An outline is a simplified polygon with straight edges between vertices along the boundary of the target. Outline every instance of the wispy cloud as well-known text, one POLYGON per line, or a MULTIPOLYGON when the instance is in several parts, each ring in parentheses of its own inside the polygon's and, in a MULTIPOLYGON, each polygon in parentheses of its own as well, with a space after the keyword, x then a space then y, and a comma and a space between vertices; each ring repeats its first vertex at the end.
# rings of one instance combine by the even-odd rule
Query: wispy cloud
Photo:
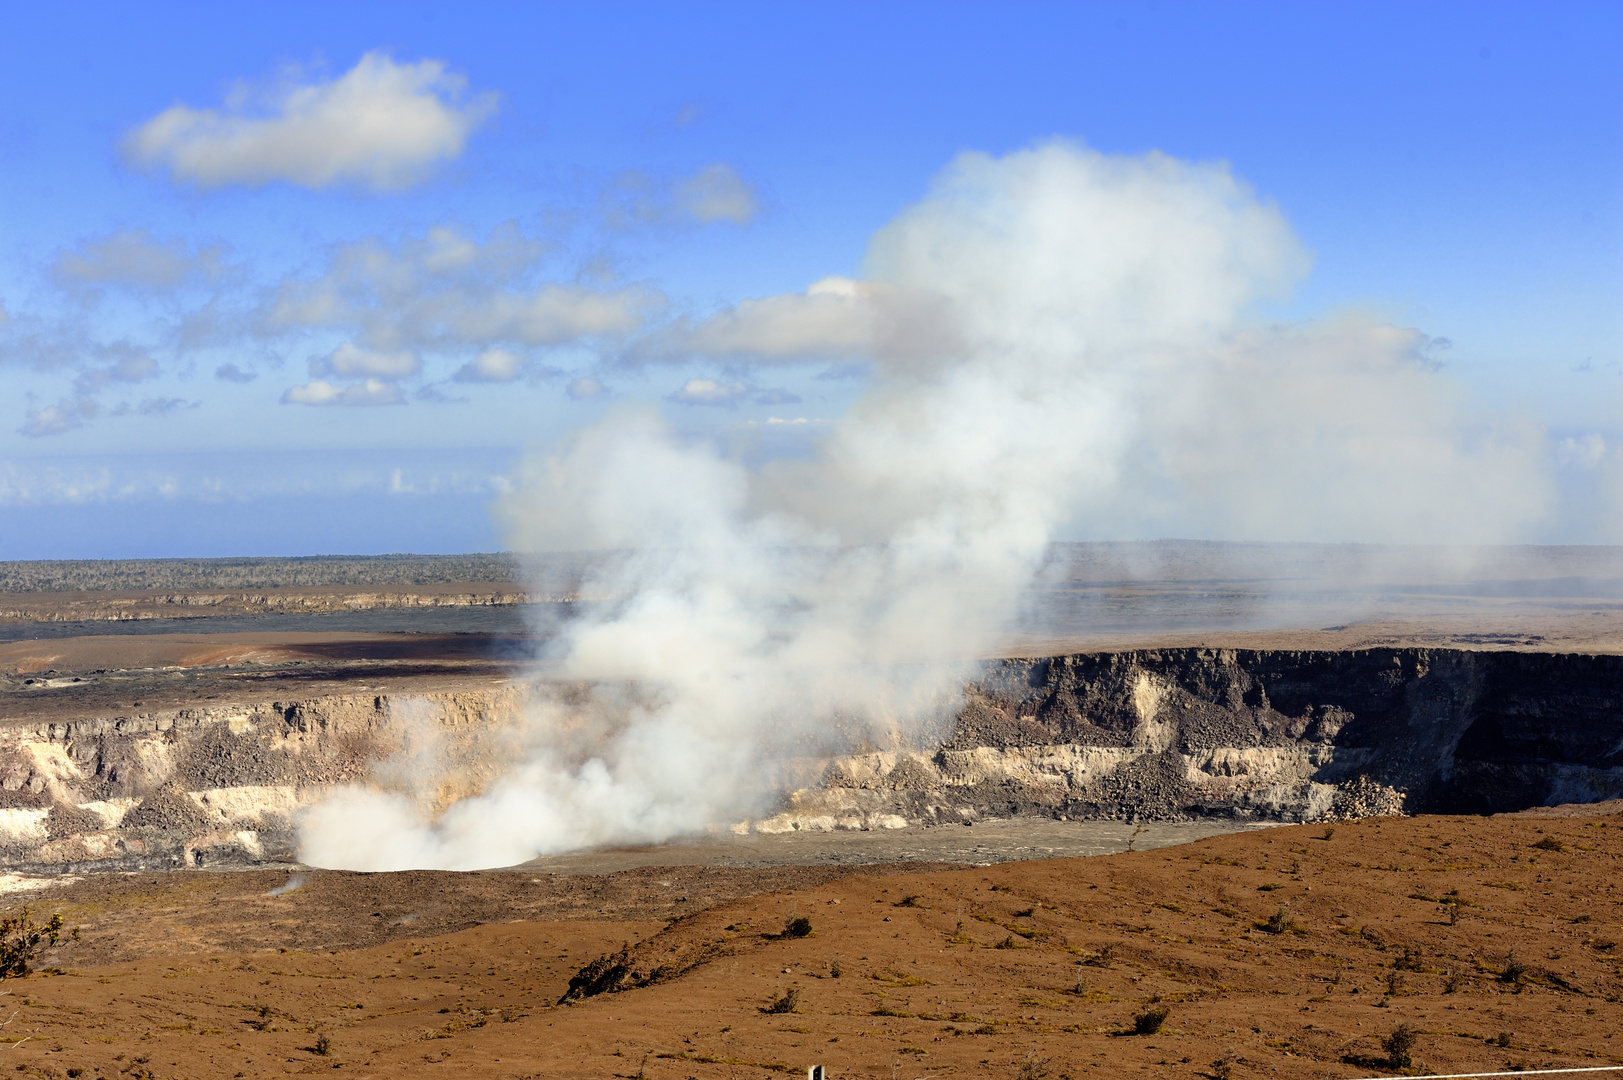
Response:
POLYGON ((713 379, 697 378, 688 380, 682 387, 668 395, 668 399, 679 404, 709 406, 732 406, 746 400, 765 405, 798 403, 801 399, 790 391, 777 388, 759 388, 743 381, 721 382, 713 379))
POLYGON ((753 187, 744 181, 732 167, 724 162, 707 166, 698 173, 679 182, 675 190, 675 205, 684 213, 700 223, 707 224, 718 221, 726 221, 740 225, 748 224, 759 215, 760 207, 753 187))
POLYGON ((142 400, 136 410, 142 415, 165 415, 176 411, 195 408, 199 407, 200 403, 180 398, 151 398, 142 400))
POLYGON ((708 225, 717 221, 746 226, 759 216, 761 208, 754 186, 747 181, 729 163, 717 162, 700 169, 697 173, 673 180, 657 178, 639 170, 629 170, 620 174, 603 192, 599 208, 602 218, 611 228, 626 229, 641 226, 708 225))
POLYGON ((132 131, 125 140, 125 153, 137 164, 207 188, 233 184, 260 185, 280 181, 315 189, 346 181, 377 190, 402 189, 424 178, 436 165, 459 157, 471 132, 495 112, 498 98, 492 93, 468 94, 464 78, 449 73, 441 60, 398 63, 382 51, 372 51, 341 77, 323 81, 292 71, 266 89, 237 86, 219 109, 175 104, 132 131))
POLYGON ((332 353, 311 362, 311 375, 353 378, 372 378, 382 380, 396 380, 419 374, 422 369, 421 358, 411 351, 391 352, 363 349, 350 342, 341 343, 332 353))
POLYGON ((505 349, 493 348, 482 351, 453 375, 454 380, 460 382, 476 382, 499 383, 511 382, 520 378, 525 368, 524 358, 505 349))
POLYGON ((1556 459, 1559 464, 1591 469, 1599 465, 1606 458, 1607 447, 1604 437, 1598 433, 1592 433, 1579 437, 1568 437, 1561 440, 1556 446, 1556 459))
POLYGON ((816 281, 804 292, 749 299, 699 320, 679 319, 665 325, 637 345, 633 355, 641 360, 678 361, 696 356, 754 363, 836 361, 861 361, 884 355, 900 360, 945 356, 962 347, 955 311, 943 297, 915 288, 835 276, 816 281))
POLYGON ((405 404, 405 394, 399 385, 375 379, 367 379, 362 382, 340 386, 321 380, 314 380, 309 383, 289 388, 281 397, 282 404, 298 404, 316 406, 372 406, 405 404))
POLYGON ((642 327, 666 303, 659 291, 640 285, 602 289, 552 282, 533 284, 529 280, 544 248, 509 224, 497 228, 481 243, 450 227, 431 228, 425 236, 391 244, 371 238, 336 247, 319 275, 284 278, 258 316, 259 332, 272 335, 296 330, 331 329, 348 331, 364 347, 382 350, 426 349, 456 345, 554 345, 579 339, 626 335, 642 327))
POLYGON ((586 400, 601 396, 608 392, 608 387, 599 379, 593 376, 579 376, 570 381, 565 391, 572 400, 586 400))
POLYGON ((178 238, 160 240, 145 230, 127 229, 102 237, 86 240, 75 248, 59 251, 49 264, 50 277, 67 286, 115 286, 140 291, 168 291, 192 283, 218 280, 227 271, 223 265, 224 249, 221 245, 196 246, 178 238))
POLYGON ((29 410, 25 413, 24 424, 19 430, 20 434, 31 437, 43 437, 61 434, 79 427, 98 413, 100 407, 92 398, 64 398, 55 405, 29 410))

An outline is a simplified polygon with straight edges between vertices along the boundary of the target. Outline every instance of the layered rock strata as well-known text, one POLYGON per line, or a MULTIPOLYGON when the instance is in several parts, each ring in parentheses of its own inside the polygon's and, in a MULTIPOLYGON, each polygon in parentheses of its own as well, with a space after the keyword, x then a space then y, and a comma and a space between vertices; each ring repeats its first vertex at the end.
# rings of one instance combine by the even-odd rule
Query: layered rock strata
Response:
POLYGON ((300 701, 182 709, 33 725, 0 723, 0 864, 22 869, 67 871, 188 867, 286 862, 295 859, 294 818, 298 810, 338 784, 366 782, 399 790, 418 802, 427 814, 480 790, 500 773, 509 754, 510 719, 521 709, 524 688, 511 684, 486 690, 405 695, 338 694, 300 701))
MULTIPOLYGON (((970 687, 950 739, 934 747, 877 749, 817 763, 822 782, 786 796, 779 812, 736 827, 763 832, 908 826, 1030 814, 1078 819, 1326 820, 1408 812, 1492 812, 1623 796, 1623 657, 1411 649, 1323 652, 1188 649, 1093 654, 996 662, 970 687)), ((338 784, 362 781, 392 787, 418 799, 426 813, 485 787, 512 758, 511 734, 526 691, 512 684, 456 694, 338 695, 241 707, 210 707, 40 724, 0 721, 0 862, 17 869, 74 871, 243 864, 292 860, 296 811, 338 784)))

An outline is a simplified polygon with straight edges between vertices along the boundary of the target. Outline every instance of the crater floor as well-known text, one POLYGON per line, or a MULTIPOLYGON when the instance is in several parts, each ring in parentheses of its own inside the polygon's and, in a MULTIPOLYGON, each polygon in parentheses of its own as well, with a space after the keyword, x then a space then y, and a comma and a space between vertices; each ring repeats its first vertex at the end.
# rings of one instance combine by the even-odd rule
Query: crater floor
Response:
POLYGON ((17 1003, 0 1052, 31 1076, 268 1077, 344 1070, 358 1076, 727 1078, 799 1074, 813 1063, 843 1077, 1016 1076, 1349 1078, 1396 1073, 1382 1042, 1403 1024, 1414 1031, 1413 1071, 1445 1073, 1623 1064, 1623 903, 1616 866, 1623 857, 1623 815, 1614 804, 1475 819, 1426 816, 1248 831, 1145 852, 970 867, 643 868, 605 875, 244 872, 97 876, 27 893, 37 912, 60 911, 81 937, 39 958, 59 972, 6 983, 17 1003), (559 1003, 597 958, 601 993, 559 1003), (1135 1022, 1164 1009, 1158 1031, 1133 1035, 1135 1022), (809 919, 809 935, 784 935, 792 917, 809 919))

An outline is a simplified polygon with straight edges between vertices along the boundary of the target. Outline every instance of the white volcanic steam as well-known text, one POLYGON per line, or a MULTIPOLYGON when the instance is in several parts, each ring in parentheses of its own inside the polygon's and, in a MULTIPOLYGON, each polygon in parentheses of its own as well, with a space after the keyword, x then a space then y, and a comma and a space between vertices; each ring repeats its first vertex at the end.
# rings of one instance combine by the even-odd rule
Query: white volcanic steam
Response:
POLYGON ((1050 540, 1067 533, 1483 542, 1501 539, 1542 509, 1545 489, 1539 434, 1495 425, 1433 369, 1422 334, 1350 320, 1315 326, 1258 326, 1250 315, 1256 301, 1282 293, 1304 274, 1309 260, 1282 217, 1219 165, 1190 165, 1157 154, 1127 159, 1059 143, 997 159, 967 153, 871 242, 864 280, 824 279, 805 293, 750 301, 701 323, 674 325, 642 347, 645 360, 700 355, 754 364, 840 358, 872 363, 867 392, 811 457, 752 469, 666 427, 651 407, 627 407, 526 466, 501 510, 514 551, 612 550, 586 592, 606 599, 560 625, 534 704, 512 735, 510 771, 434 817, 407 787, 350 787, 304 815, 302 858, 316 865, 365 869, 490 867, 590 845, 655 842, 768 810, 803 761, 853 742, 908 742, 926 738, 951 716, 966 668, 1006 634, 1050 540))

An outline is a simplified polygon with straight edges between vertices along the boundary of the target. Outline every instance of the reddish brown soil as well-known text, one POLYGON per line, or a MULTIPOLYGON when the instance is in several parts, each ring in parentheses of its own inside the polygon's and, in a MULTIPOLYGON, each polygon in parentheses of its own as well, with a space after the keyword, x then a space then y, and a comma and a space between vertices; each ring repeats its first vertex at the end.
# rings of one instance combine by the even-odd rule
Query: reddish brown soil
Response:
POLYGON ((313 875, 305 888, 268 898, 266 886, 286 875, 196 873, 82 882, 37 897, 85 924, 84 942, 51 958, 70 972, 7 984, 18 1004, 4 1027, 5 1056, 29 1075, 247 1077, 342 1070, 358 1076, 741 1078, 791 1074, 820 1062, 836 1077, 1026 1076, 1313 1078, 1386 1074, 1381 1039, 1403 1022, 1419 1031, 1414 1057, 1431 1072, 1623 1064, 1622 910, 1623 816, 1615 805, 1558 816, 1389 819, 1239 833, 1148 853, 891 875, 747 876, 762 871, 668 870, 574 879, 501 875, 313 875), (583 962, 627 943, 627 967, 651 984, 556 1005, 583 962), (422 931, 484 923, 451 933, 366 943, 414 929, 396 913, 434 909, 422 931), (1169 1009, 1158 1034, 1129 1035, 1137 1015, 1169 1009), (664 926, 660 916, 764 886, 773 890, 721 901, 664 926), (791 915, 810 919, 810 937, 779 936, 791 915), (793 989, 794 1012, 762 1012, 793 989))
POLYGON ((489 635, 326 632, 260 632, 89 636, 0 643, 0 674, 32 674, 46 671, 71 672, 288 664, 363 660, 390 661, 465 661, 490 657, 497 645, 489 635))

